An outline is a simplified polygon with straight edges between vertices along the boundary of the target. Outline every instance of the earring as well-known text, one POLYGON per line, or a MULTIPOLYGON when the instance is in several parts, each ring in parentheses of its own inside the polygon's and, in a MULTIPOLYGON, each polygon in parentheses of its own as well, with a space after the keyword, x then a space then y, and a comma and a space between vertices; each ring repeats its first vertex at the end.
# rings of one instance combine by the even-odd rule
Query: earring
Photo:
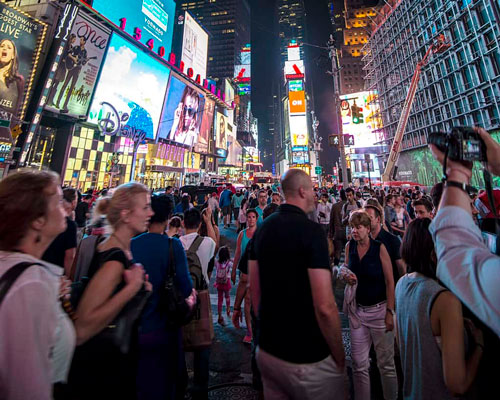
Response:
POLYGON ((41 235, 38 233, 35 239, 35 243, 39 243, 41 240, 41 235))

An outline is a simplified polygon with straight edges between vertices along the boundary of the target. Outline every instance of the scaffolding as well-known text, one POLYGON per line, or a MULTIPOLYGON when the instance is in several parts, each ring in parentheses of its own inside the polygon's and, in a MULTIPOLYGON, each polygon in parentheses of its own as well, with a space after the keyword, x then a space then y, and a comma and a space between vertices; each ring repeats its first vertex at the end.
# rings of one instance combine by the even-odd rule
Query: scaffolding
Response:
POLYGON ((500 22, 498 18, 498 2, 494 0, 403 0, 391 0, 381 9, 372 29, 372 34, 364 49, 365 90, 377 91, 383 123, 383 143, 387 155, 393 140, 415 67, 422 58, 430 44, 442 33, 450 40, 451 47, 445 53, 434 55, 432 63, 424 67, 402 143, 402 151, 426 146, 429 133, 437 131, 448 131, 454 126, 481 126, 488 130, 500 129, 500 22))

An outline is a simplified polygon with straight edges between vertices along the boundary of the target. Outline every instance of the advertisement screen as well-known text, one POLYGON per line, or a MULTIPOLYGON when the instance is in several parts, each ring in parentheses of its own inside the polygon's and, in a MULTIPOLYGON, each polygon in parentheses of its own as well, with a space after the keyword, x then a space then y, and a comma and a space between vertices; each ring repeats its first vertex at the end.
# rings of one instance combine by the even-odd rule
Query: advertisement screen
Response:
POLYGON ((343 134, 354 135, 355 148, 370 147, 383 140, 383 132, 374 132, 382 128, 382 121, 379 112, 379 107, 377 103, 377 94, 368 92, 360 92, 341 96, 341 111, 343 127, 343 134))
POLYGON ((110 31, 104 29, 99 25, 91 20, 81 12, 75 19, 56 71, 45 108, 51 111, 65 113, 75 117, 87 115, 91 99, 96 83, 99 71, 104 58, 110 35, 110 31))
POLYGON ((198 142, 196 143, 194 148, 196 152, 201 153, 208 153, 209 149, 209 142, 212 137, 212 128, 214 123, 215 103, 213 100, 206 99, 203 114, 200 130, 198 138, 198 142))
POLYGON ((163 46, 167 55, 171 50, 174 18, 176 5, 174 0, 93 0, 92 7, 102 15, 119 27, 121 23, 121 19, 126 18, 126 23, 125 32, 131 35, 137 34, 139 28, 141 37, 140 42, 145 43, 151 39, 154 39, 154 49, 163 46))
POLYGON ((40 49, 41 41, 45 33, 46 25, 24 13, 0 3, 0 17, 1 21, 0 36, 0 60, 1 64, 0 83, 0 106, 1 136, 7 140, 11 140, 10 132, 8 128, 17 124, 24 115, 29 93, 27 93, 31 86, 40 49))
POLYGON ((309 152, 307 151, 296 151, 298 152, 292 151, 292 164, 308 164, 309 162, 309 152))
POLYGON ((182 61, 184 61, 186 72, 189 67, 193 69, 195 76, 199 74, 203 82, 206 77, 208 50, 208 35, 205 31, 194 19, 188 12, 185 13, 182 52, 182 61))
POLYGON ((193 146, 198 142, 205 104, 205 98, 199 91, 182 79, 172 75, 170 79, 168 93, 165 99, 159 130, 159 137, 173 141, 177 143, 189 146, 193 146))
POLYGON ((101 130, 109 134, 124 133, 123 128, 134 131, 138 134, 144 134, 146 139, 155 140, 169 76, 170 70, 124 39, 117 35, 113 35, 110 42, 108 51, 88 118, 89 122, 98 124, 101 130))
POLYGON ((304 91, 304 87, 303 82, 302 80, 291 80, 287 83, 289 83, 289 91, 304 91))
POLYGON ((308 138, 307 119, 305 115, 303 116, 290 116, 290 129, 292 142, 292 146, 308 146, 308 138))
POLYGON ((303 91, 291 91, 289 92, 290 114, 304 114, 306 111, 305 92, 303 91))
POLYGON ((216 123, 215 127, 216 135, 216 149, 222 149, 226 150, 227 148, 228 122, 227 120, 228 118, 221 113, 217 112, 216 117, 216 123))

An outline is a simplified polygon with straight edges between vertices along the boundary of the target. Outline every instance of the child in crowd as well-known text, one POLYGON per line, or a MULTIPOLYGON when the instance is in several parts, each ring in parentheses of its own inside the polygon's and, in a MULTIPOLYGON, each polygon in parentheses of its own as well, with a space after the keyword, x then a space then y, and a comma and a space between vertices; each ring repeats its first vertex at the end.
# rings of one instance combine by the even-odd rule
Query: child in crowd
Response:
POLYGON ((231 282, 230 278, 233 264, 231 259, 229 250, 227 246, 224 246, 219 249, 218 258, 215 263, 216 273, 216 281, 214 285, 218 292, 218 323, 224 326, 225 322, 222 313, 223 299, 226 298, 226 312, 228 317, 231 315, 230 310, 230 296, 231 282))

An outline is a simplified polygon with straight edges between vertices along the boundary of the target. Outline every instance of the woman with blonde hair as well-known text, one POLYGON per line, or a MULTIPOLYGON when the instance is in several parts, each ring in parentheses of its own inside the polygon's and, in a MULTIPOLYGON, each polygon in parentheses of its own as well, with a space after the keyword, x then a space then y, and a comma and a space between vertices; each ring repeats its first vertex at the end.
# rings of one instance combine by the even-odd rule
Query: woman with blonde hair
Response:
POLYGON ((111 235, 97 246, 89 271, 90 280, 78 305, 76 324, 79 343, 85 343, 77 348, 70 376, 71 389, 80 399, 102 399, 107 398, 132 399, 136 397, 135 385, 137 361, 137 348, 138 320, 133 329, 129 352, 125 354, 116 347, 103 342, 97 335, 109 326, 112 322, 143 287, 147 290, 152 290, 142 266, 134 263, 130 247, 132 237, 147 230, 149 220, 153 214, 150 204, 150 193, 146 186, 133 182, 119 186, 114 192, 108 205, 107 219, 112 229, 111 235))
POLYGON ((64 288, 65 284, 61 285, 62 268, 41 260, 42 255, 56 237, 66 229, 66 215, 62 205, 62 193, 59 176, 53 172, 22 170, 6 177, 0 183, 0 212, 2 216, 0 223, 0 399, 51 399, 53 390, 52 385, 66 380, 75 344, 75 332, 71 321, 63 310, 61 301, 65 298, 64 288))

